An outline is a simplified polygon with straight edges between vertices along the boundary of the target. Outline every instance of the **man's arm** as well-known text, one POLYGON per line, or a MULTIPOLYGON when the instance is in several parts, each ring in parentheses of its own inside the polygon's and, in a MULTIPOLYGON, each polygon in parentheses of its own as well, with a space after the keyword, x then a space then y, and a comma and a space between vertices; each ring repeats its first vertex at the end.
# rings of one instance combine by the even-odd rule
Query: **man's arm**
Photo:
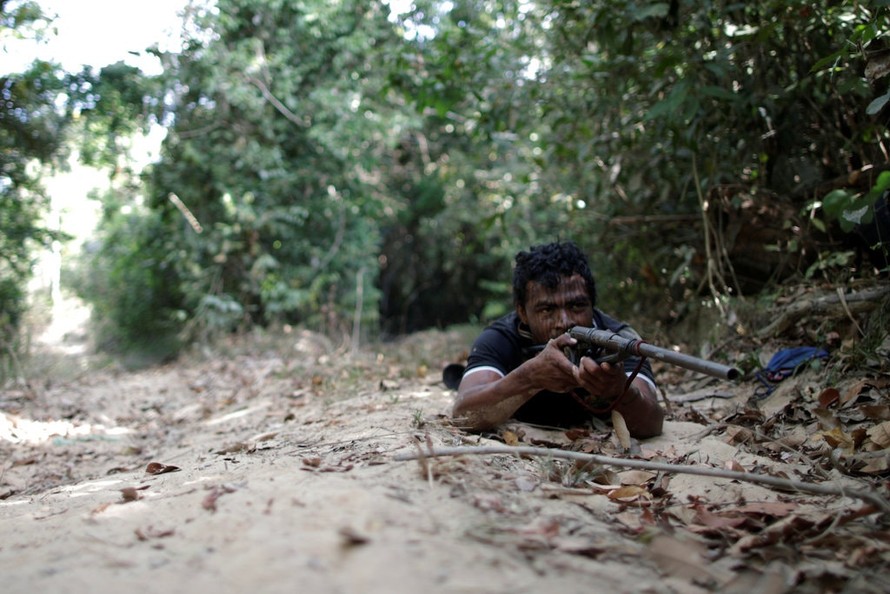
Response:
POLYGON ((657 396, 651 385, 643 379, 635 378, 628 390, 614 409, 624 417, 629 433, 633 436, 641 439, 661 435, 663 427, 664 411, 658 403, 657 396))
POLYGON ((657 396, 651 384, 640 377, 636 377, 625 393, 624 389, 627 377, 621 364, 599 363, 585 356, 577 370, 578 383, 592 394, 603 397, 620 398, 614 409, 621 414, 631 435, 637 438, 645 438, 661 435, 663 426, 664 412, 658 403, 657 396))
POLYGON ((482 370, 469 374, 461 381, 451 415, 465 428, 476 431, 491 429, 511 418, 518 409, 540 391, 546 390, 562 392, 577 386, 573 365, 560 350, 575 341, 566 335, 550 341, 540 353, 503 377, 495 371, 482 370))
POLYGON ((508 420, 519 408, 537 392, 529 387, 525 381, 521 380, 517 370, 506 376, 502 376, 494 371, 482 370, 465 377, 461 382, 453 408, 452 415, 461 427, 474 431, 489 430, 508 420))

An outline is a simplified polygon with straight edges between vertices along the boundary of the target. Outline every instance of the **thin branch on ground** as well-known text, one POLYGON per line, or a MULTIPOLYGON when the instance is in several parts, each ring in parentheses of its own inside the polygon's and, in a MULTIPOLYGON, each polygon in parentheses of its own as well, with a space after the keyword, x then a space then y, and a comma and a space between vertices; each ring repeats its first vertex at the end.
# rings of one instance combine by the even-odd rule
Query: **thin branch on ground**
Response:
POLYGON ((841 486, 809 483, 793 479, 787 479, 766 475, 707 467, 656 462, 632 459, 627 459, 541 447, 521 446, 481 446, 479 447, 454 447, 430 448, 414 453, 398 454, 393 458, 397 461, 418 460, 426 458, 468 455, 483 455, 506 454, 517 456, 533 456, 559 458, 589 463, 662 472, 687 474, 734 480, 774 487, 779 489, 824 495, 842 496, 862 500, 875 506, 880 512, 890 512, 890 502, 874 492, 852 489, 841 486))

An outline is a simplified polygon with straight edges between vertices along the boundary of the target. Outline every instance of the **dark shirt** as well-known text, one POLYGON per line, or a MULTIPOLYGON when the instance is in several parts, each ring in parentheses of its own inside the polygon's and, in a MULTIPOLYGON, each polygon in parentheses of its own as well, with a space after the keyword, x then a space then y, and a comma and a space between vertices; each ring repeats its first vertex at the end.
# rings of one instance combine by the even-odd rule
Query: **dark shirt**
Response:
MULTIPOLYGON (((537 354, 543 345, 536 345, 527 327, 522 324, 517 313, 513 312, 490 324, 475 341, 469 354, 465 376, 472 372, 487 369, 506 375, 537 354)), ((539 392, 516 411, 513 416, 517 420, 538 424, 562 427, 583 425, 593 414, 568 393, 539 392)), ((609 317, 598 309, 594 309, 593 327, 612 331, 628 337, 639 337, 629 325, 609 317)), ((637 373, 654 384, 650 363, 645 360, 637 373)), ((623 361, 626 373, 631 374, 638 366, 640 358, 630 357, 623 361)))

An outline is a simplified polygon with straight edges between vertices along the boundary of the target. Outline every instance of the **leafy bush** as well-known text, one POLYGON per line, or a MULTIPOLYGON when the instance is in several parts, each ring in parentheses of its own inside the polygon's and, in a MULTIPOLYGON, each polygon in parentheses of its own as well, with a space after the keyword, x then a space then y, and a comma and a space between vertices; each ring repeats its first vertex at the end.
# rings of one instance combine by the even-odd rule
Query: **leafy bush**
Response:
MULTIPOLYGON (((50 201, 40 181, 41 169, 50 167, 62 152, 60 145, 67 121, 54 109, 54 102, 61 83, 56 70, 49 64, 39 62, 23 73, 0 77, 0 193, 0 342, 7 347, 16 340, 22 315, 26 308, 26 285, 31 276, 36 249, 49 245, 55 239, 61 239, 61 235, 48 227, 42 219, 50 201)), ((7 24, 5 17, 0 23, 0 34, 5 33, 7 24)), ((7 356, 9 349, 4 348, 0 358, 7 356)))
POLYGON ((159 214, 141 210, 134 212, 115 212, 109 216, 98 241, 93 243, 83 257, 82 276, 75 281, 75 287, 80 296, 93 305, 93 318, 99 347, 104 350, 124 352, 146 357, 150 360, 159 360, 173 356, 180 347, 179 335, 182 328, 181 293, 174 263, 175 254, 171 250, 159 214))

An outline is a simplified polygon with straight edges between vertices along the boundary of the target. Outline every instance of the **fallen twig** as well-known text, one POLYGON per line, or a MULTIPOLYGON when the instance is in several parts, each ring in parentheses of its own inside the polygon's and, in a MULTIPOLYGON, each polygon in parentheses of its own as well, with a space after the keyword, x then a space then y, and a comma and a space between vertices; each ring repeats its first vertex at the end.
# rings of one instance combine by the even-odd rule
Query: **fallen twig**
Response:
POLYGON ((883 512, 890 512, 890 503, 877 493, 833 485, 815 484, 792 479, 787 479, 766 475, 715 468, 619 458, 550 448, 526 446, 480 446, 478 447, 451 447, 420 449, 415 453, 404 453, 394 456, 395 461, 418 460, 428 458, 467 455, 480 455, 507 454, 517 456, 536 456, 567 459, 589 463, 660 472, 679 473, 734 480, 770 486, 786 490, 825 495, 846 496, 870 503, 883 512))

